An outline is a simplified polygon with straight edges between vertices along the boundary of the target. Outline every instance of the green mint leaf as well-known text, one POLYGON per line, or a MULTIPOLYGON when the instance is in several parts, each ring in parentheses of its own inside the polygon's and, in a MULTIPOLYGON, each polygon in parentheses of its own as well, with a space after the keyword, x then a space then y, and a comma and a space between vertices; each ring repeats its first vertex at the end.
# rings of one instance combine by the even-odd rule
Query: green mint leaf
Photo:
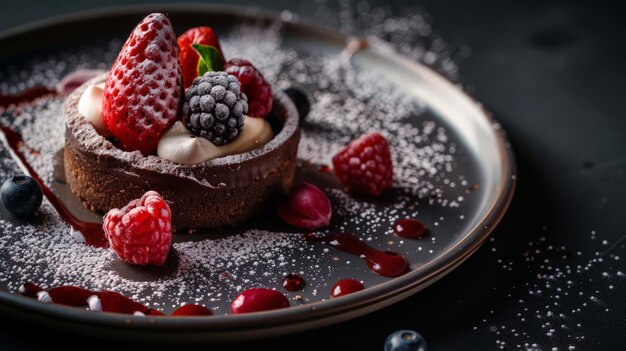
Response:
POLYGON ((203 76, 206 72, 213 71, 224 71, 224 63, 221 58, 221 56, 217 48, 211 46, 199 44, 192 44, 192 48, 198 53, 199 59, 197 69, 198 76, 203 76))

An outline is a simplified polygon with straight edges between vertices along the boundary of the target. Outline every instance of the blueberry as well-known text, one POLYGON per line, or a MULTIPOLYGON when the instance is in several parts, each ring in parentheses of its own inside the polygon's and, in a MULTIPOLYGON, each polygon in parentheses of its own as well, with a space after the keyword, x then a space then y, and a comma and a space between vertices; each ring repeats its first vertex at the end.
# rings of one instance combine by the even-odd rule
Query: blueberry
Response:
POLYGON ((5 181, 0 189, 0 196, 5 208, 11 213, 16 216, 21 217, 31 216, 41 205, 43 196, 41 187, 37 181, 30 177, 25 175, 17 175, 5 181))
POLYGON ((416 332, 411 330, 400 330, 396 331, 389 335, 385 342, 384 349, 386 351, 427 351, 427 347, 425 342, 422 336, 416 332))
POLYGON ((296 106, 299 114, 300 119, 303 120, 307 116, 310 111, 311 106, 307 95, 302 89, 295 87, 290 87, 284 90, 284 91, 290 98, 296 106))

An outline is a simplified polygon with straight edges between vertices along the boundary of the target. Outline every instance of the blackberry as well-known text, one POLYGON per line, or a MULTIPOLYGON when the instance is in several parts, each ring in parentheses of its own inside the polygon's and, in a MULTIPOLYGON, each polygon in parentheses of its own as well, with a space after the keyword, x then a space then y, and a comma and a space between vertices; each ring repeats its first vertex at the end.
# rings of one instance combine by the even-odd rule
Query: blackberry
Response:
POLYGON ((210 71, 199 77, 195 78, 191 86, 186 90, 183 111, 185 115, 183 122, 192 133, 206 139, 219 146, 228 143, 237 137, 243 126, 245 115, 248 111, 248 104, 246 95, 242 93, 238 78, 225 72, 210 71))

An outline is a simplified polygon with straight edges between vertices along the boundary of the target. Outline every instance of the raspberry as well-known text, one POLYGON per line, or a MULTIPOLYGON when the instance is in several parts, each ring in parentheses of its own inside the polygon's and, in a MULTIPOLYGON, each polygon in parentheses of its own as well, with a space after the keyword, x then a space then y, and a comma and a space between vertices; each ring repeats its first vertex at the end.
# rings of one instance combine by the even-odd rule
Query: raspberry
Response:
POLYGON ((381 135, 375 132, 371 132, 353 141, 339 153, 333 157, 333 163, 337 177, 344 186, 349 190, 358 193, 377 196, 392 186, 393 176, 393 170, 389 146, 387 140, 381 135))
POLYGON ((102 112, 104 124, 119 141, 122 149, 129 151, 139 150, 145 155, 152 154, 156 149, 161 134, 176 121, 180 107, 182 92, 182 73, 178 55, 178 47, 175 34, 169 20, 163 14, 155 13, 144 18, 131 34, 122 48, 110 72, 105 85, 102 112))
POLYGON ((209 27, 196 27, 188 30, 178 37, 178 43, 180 50, 179 57, 182 67, 184 86, 185 89, 192 85, 193 81, 198 75, 197 69, 199 58, 199 56, 192 46, 192 44, 201 44, 215 47, 219 52, 222 62, 226 62, 221 49, 218 39, 213 30, 209 27))
POLYGON ((226 63, 225 68, 226 72, 237 77, 241 83, 243 93, 245 93, 248 99, 249 107, 248 115, 252 117, 259 117, 263 118, 267 116, 272 109, 273 100, 271 88, 270 84, 265 80, 263 76, 249 61, 242 59, 231 59, 226 63))
POLYGON ((239 81, 235 76, 222 72, 211 71, 206 73, 201 77, 195 78, 193 85, 186 90, 183 108, 185 116, 183 122, 191 132, 206 139, 219 146, 228 143, 237 137, 243 126, 245 114, 248 110, 248 103, 245 95, 241 93, 241 87, 239 81))
POLYGON ((160 265, 166 261, 172 239, 171 212, 167 204, 156 191, 148 191, 139 199, 134 200, 121 209, 111 209, 104 217, 103 229, 111 246, 119 258, 129 263, 140 265, 145 265, 149 264, 160 265))

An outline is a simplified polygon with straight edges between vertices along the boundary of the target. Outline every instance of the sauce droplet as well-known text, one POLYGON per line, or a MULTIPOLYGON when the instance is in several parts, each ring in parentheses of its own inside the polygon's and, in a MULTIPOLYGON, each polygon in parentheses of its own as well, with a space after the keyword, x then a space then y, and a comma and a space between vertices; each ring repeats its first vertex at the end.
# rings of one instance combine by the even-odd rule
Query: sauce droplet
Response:
POLYGON ((317 242, 322 242, 340 250, 363 258, 370 269, 380 275, 388 277, 394 277, 402 275, 408 270, 408 262, 405 257, 397 253, 390 251, 380 251, 373 248, 361 241, 354 234, 340 233, 324 237, 317 237, 310 234, 306 236, 306 241, 317 242))
POLYGON ((426 231, 426 227, 421 221, 414 219, 406 218, 408 219, 401 219, 396 222, 394 226, 394 233, 402 237, 410 238, 415 239, 420 239, 425 235, 426 231))
POLYGON ((231 303, 231 313, 234 314, 248 313, 262 311, 278 309, 289 307, 289 302, 283 294, 274 290, 263 288, 253 288, 244 291, 238 295, 231 303))
POLYGON ((172 314, 172 316, 206 316, 213 315, 212 310, 206 307, 200 305, 194 304, 186 304, 176 309, 172 314))
POLYGON ((333 169, 330 166, 326 165, 320 165, 319 167, 319 171, 323 173, 332 173, 333 169))
POLYGON ((304 279, 299 275, 294 273, 293 273, 286 275, 283 279, 283 287, 287 290, 293 292, 301 290, 304 287, 305 283, 304 279))
POLYGON ((472 192, 480 188, 480 185, 476 183, 471 185, 466 188, 465 192, 468 193, 472 192))
POLYGON ((365 289, 361 282, 351 278, 346 278, 348 279, 343 279, 335 283, 332 287, 330 296, 333 298, 346 295, 358 291, 365 289))

